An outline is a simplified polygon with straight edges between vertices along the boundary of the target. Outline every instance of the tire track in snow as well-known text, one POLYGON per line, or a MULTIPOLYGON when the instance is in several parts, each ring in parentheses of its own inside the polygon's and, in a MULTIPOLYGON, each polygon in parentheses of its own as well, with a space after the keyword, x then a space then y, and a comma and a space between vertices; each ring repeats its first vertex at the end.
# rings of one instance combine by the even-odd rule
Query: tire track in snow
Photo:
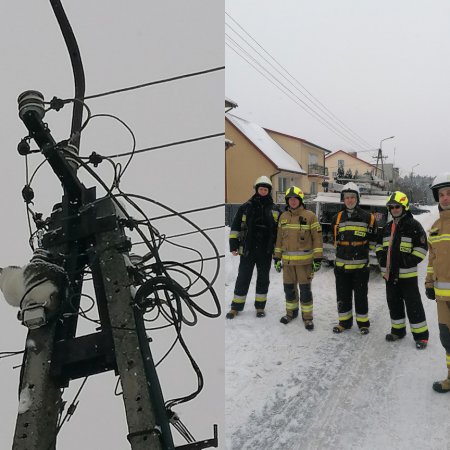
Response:
MULTIPOLYGON (((332 448, 340 443, 343 427, 347 436, 352 436, 350 445, 361 448, 365 437, 359 433, 365 421, 364 410, 377 401, 377 408, 382 412, 385 408, 385 404, 379 404, 380 391, 386 388, 385 380, 379 377, 379 373, 392 373, 394 365, 398 364, 393 357, 384 357, 391 350, 380 338, 384 337, 384 330, 364 336, 359 335, 355 327, 351 331, 339 335, 327 334, 327 339, 319 344, 313 356, 299 362, 295 361, 285 362, 284 377, 273 389, 260 414, 253 411, 246 424, 233 431, 231 439, 232 449, 282 449, 332 448), (359 400, 355 402, 354 388, 362 384, 367 394, 356 396, 359 400), (355 409, 361 409, 360 424, 353 424, 355 409), (366 375, 370 375, 365 379, 360 379, 366 375)), ((386 323, 386 306, 381 303, 371 308, 371 321, 377 323, 386 323)), ((388 422, 387 415, 378 413, 381 428, 388 422)))

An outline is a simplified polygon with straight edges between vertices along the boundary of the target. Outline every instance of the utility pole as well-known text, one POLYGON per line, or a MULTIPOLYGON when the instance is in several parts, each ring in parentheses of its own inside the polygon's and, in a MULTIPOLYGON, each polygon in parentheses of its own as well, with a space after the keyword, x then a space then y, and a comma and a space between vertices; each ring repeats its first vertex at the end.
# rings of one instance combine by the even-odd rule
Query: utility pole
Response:
POLYGON ((382 149, 382 142, 386 140, 392 139, 396 136, 392 136, 382 139, 380 142, 380 144, 376 158, 376 169, 378 172, 379 162, 380 160, 381 164, 382 177, 383 181, 385 179, 384 174, 384 161, 382 160, 386 159, 386 156, 383 156, 382 149))
MULTIPOLYGON (((58 431, 58 417, 63 413, 62 389, 68 386, 70 381, 111 370, 120 376, 129 433, 127 437, 132 450, 172 450, 174 446, 168 414, 150 349, 143 316, 145 310, 134 301, 134 280, 127 267, 131 243, 123 230, 127 224, 122 217, 121 207, 109 194, 97 200, 95 188, 86 188, 80 181, 77 175, 84 89, 84 74, 76 41, 59 0, 50 0, 64 36, 72 62, 75 82, 75 95, 70 140, 57 143, 43 119, 45 114, 44 99, 39 91, 26 91, 18 97, 19 115, 29 133, 22 143, 29 139, 33 139, 59 179, 64 192, 61 203, 55 205, 47 222, 48 228, 42 239, 42 249, 64 257, 63 267, 67 275, 67 290, 59 292, 59 306, 57 311, 46 311, 44 307, 35 312, 39 327, 29 325, 29 329, 20 380, 20 402, 13 443, 13 450, 55 450, 58 431), (78 337, 76 333, 84 273, 88 266, 91 271, 101 327, 94 333, 78 337)), ((214 438, 181 446, 182 449, 199 449, 218 446, 217 429, 215 425, 214 438)), ((29 154, 29 145, 18 146, 20 155, 29 154)), ((56 110, 65 104, 56 102, 56 110)))
MULTIPOLYGON (((169 424, 158 380, 151 376, 152 361, 142 317, 136 311, 131 292, 132 281, 127 271, 124 258, 130 248, 113 202, 109 197, 93 201, 93 193, 82 186, 64 154, 52 138, 49 130, 43 122, 43 101, 39 104, 40 94, 32 90, 19 96, 19 107, 21 118, 49 161, 65 188, 66 194, 61 207, 55 208, 51 218, 49 232, 44 235, 43 248, 51 251, 67 249, 65 269, 69 273, 78 274, 72 270, 86 262, 77 255, 89 255, 99 309, 102 332, 87 337, 75 338, 76 327, 74 309, 79 301, 78 292, 69 299, 61 299, 61 310, 69 313, 69 318, 64 320, 64 314, 59 320, 29 332, 28 342, 33 342, 33 349, 27 351, 20 389, 22 401, 30 397, 29 409, 18 414, 13 448, 19 450, 31 449, 44 450, 55 448, 57 429, 57 418, 60 411, 61 388, 68 385, 69 380, 114 368, 120 374, 129 429, 128 439, 133 450, 160 449, 174 448, 169 424), (143 332, 145 339, 139 339, 143 332)), ((68 292, 79 291, 75 278, 68 292)))

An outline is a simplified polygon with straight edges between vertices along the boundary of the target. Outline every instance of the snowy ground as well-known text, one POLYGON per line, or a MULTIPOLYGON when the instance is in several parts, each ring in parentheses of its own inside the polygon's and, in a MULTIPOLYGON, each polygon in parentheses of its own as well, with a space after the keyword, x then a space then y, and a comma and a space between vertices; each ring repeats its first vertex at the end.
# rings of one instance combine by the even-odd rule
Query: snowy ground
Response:
MULTIPOLYGON (((419 284, 430 330, 430 339, 428 349, 417 351, 408 328, 407 337, 398 343, 387 343, 383 337, 391 330, 383 280, 378 273, 372 273, 369 285, 369 316, 371 323, 370 335, 360 336, 356 327, 340 335, 332 334, 332 326, 337 323, 334 276, 332 268, 324 267, 317 273, 313 282, 315 331, 306 331, 301 320, 296 320, 287 325, 278 322, 285 310, 281 275, 272 270, 266 318, 255 318, 253 302, 254 279, 251 286, 245 310, 234 320, 226 320, 226 353, 226 448, 236 450, 371 449, 416 449, 450 450, 450 395, 436 394, 431 387, 433 382, 446 376, 445 352, 439 340, 435 303, 425 297, 423 284, 426 266, 424 261, 419 267, 419 284)), ((226 256, 226 293, 224 309, 228 308, 232 298, 239 257, 226 256)), ((416 216, 427 231, 438 215, 437 208, 431 207, 431 213, 416 216)))

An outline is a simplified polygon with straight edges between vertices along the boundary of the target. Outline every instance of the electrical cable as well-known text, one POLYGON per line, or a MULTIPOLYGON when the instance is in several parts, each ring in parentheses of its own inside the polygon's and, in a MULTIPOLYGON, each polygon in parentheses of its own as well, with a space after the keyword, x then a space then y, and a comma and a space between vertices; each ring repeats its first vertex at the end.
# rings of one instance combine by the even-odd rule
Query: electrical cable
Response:
MULTIPOLYGON (((95 118, 101 117, 105 117, 115 119, 120 123, 128 130, 131 135, 133 142, 132 148, 131 152, 128 152, 129 158, 123 169, 119 173, 117 176, 117 183, 119 182, 124 173, 128 167, 135 153, 136 145, 136 139, 134 133, 130 127, 121 119, 115 115, 102 113, 100 114, 96 114, 89 117, 86 121, 84 126, 86 126, 89 121, 95 118)), ((108 158, 112 158, 110 155, 108 158)))
POLYGON ((294 92, 271 73, 266 70, 257 60, 238 44, 235 40, 225 33, 225 34, 228 39, 228 43, 226 40, 226 45, 239 56, 256 70, 265 78, 299 106, 307 113, 313 117, 331 131, 335 134, 353 145, 360 147, 360 144, 356 142, 353 138, 346 136, 328 120, 322 117, 318 112, 314 110, 294 92), (259 69, 244 56, 243 57, 242 52, 254 61, 261 69, 269 74, 275 81, 271 80, 268 76, 259 69), (231 41, 235 46, 239 48, 239 51, 232 47, 229 41, 231 41))
POLYGON ((224 207, 224 203, 220 203, 222 204, 218 204, 210 206, 183 211, 170 214, 162 215, 163 216, 152 217, 151 220, 157 220, 165 218, 173 217, 179 215, 190 214, 196 212, 204 211, 213 209, 221 207, 224 207))
POLYGON ((0 359, 2 359, 10 357, 19 355, 24 353, 26 351, 24 350, 20 351, 4 351, 0 352, 0 359))
POLYGON ((113 90, 91 95, 85 96, 85 100, 87 100, 106 96, 138 89, 159 84, 170 82, 183 79, 211 73, 218 71, 224 70, 226 66, 222 66, 200 71, 186 74, 172 77, 155 81, 132 86, 120 89, 113 90))
POLYGON ((342 128, 346 130, 362 143, 362 145, 371 147, 372 146, 349 127, 334 114, 319 100, 299 81, 266 50, 262 46, 259 42, 248 33, 231 15, 226 12, 225 13, 250 39, 255 42, 260 49, 297 84, 296 86, 281 72, 262 55, 241 35, 229 23, 225 22, 226 27, 227 26, 241 39, 261 57, 274 69, 295 87, 316 107, 333 120, 335 120, 342 128))
MULTIPOLYGON (((160 145, 136 150, 133 153, 134 155, 150 151, 157 150, 173 146, 175 146, 195 142, 224 136, 223 132, 219 133, 216 133, 189 139, 187 139, 170 143, 160 145)), ((120 157, 129 156, 132 152, 122 153, 108 156, 111 158, 116 158, 120 157)))

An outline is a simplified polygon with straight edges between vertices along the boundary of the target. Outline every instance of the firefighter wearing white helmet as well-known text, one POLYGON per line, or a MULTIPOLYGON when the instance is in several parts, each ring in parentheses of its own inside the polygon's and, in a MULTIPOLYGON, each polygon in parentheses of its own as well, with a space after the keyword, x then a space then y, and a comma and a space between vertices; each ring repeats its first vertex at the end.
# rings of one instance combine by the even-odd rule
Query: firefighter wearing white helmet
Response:
POLYGON ((272 184, 268 176, 260 176, 254 183, 255 193, 247 202, 240 206, 231 226, 229 238, 230 250, 234 256, 241 255, 240 262, 230 311, 225 315, 229 319, 234 319, 239 311, 243 311, 255 265, 257 270, 255 305, 257 317, 264 317, 269 283, 269 275, 276 236, 278 219, 280 212, 278 206, 274 203, 271 195, 272 184))
POLYGON ((341 194, 341 202, 344 202, 344 196, 347 192, 347 194, 351 194, 352 193, 356 195, 357 203, 358 205, 360 201, 360 190, 356 183, 352 182, 349 182, 342 187, 341 194))
POLYGON ((431 187, 435 200, 439 202, 439 219, 435 221, 430 230, 428 238, 429 252, 429 258, 425 283, 426 295, 429 299, 436 300, 440 337, 441 342, 446 351, 446 363, 448 371, 448 375, 446 379, 433 383, 433 389, 440 393, 445 393, 450 391, 450 262, 449 258, 450 250, 450 173, 448 172, 437 176, 433 182, 431 187))
POLYGON ((408 197, 403 192, 397 191, 392 193, 387 202, 387 206, 393 219, 385 224, 378 237, 376 252, 381 272, 386 284, 386 296, 391 322, 391 330, 385 337, 387 341, 394 342, 404 338, 406 334, 406 325, 405 308, 409 320, 410 328, 417 350, 426 348, 429 336, 425 313, 418 286, 417 266, 426 256, 428 247, 425 231, 419 222, 414 219, 410 211, 408 197))
POLYGON ((359 187, 351 181, 343 186, 341 193, 342 209, 332 219, 331 228, 334 232, 336 251, 335 269, 336 291, 339 324, 333 327, 333 333, 341 333, 353 326, 353 296, 355 305, 356 321, 361 334, 368 334, 370 325, 368 314, 369 249, 375 247, 377 227, 373 213, 368 212, 359 207, 360 195, 359 187))
POLYGON ((281 214, 278 226, 277 240, 274 253, 275 270, 280 271, 283 266, 283 280, 286 303, 286 314, 279 321, 284 324, 288 324, 298 316, 300 299, 302 318, 306 329, 311 331, 314 327, 313 322, 313 298, 311 288, 311 283, 314 272, 320 269, 323 255, 323 249, 321 227, 315 214, 304 207, 304 194, 300 188, 293 186, 285 192, 285 199, 287 206, 287 210, 281 214))

